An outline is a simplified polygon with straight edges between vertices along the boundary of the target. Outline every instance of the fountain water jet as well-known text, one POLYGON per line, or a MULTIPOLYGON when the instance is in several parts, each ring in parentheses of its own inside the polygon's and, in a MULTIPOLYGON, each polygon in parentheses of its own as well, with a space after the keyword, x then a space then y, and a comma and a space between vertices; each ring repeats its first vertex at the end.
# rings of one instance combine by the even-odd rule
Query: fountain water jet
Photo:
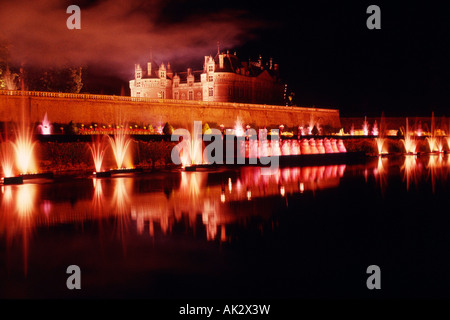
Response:
POLYGON ((411 134, 409 131, 409 127, 408 118, 406 118, 406 126, 404 132, 404 139, 401 140, 405 148, 405 152, 408 154, 416 154, 416 150, 417 146, 413 133, 411 134))
POLYGON ((16 139, 12 144, 15 152, 16 164, 21 174, 26 174, 31 173, 34 169, 34 160, 33 151, 36 143, 33 139, 33 131, 27 128, 23 125, 22 127, 16 130, 16 139))
POLYGON ((377 121, 375 120, 372 130, 372 134, 373 136, 377 136, 379 135, 379 131, 377 121))
POLYGON ((127 151, 129 147, 132 140, 129 137, 126 133, 124 129, 120 129, 116 130, 113 137, 109 136, 108 136, 111 147, 113 151, 114 155, 116 161, 117 169, 125 169, 124 165, 124 161, 126 160, 127 151))
POLYGON ((102 139, 99 135, 95 139, 89 147, 91 154, 92 155, 95 168, 95 174, 98 176, 110 176, 110 172, 101 172, 102 166, 103 161, 106 150, 106 146, 104 146, 102 139))
POLYGON ((47 117, 47 113, 46 112, 44 118, 42 122, 38 127, 40 130, 41 134, 46 135, 50 135, 52 130, 52 127, 50 122, 47 117))
POLYGON ((433 111, 431 119, 431 123, 430 136, 426 138, 429 148, 431 153, 436 152, 442 152, 443 150, 443 142, 436 135, 434 113, 433 111))
POLYGON ((14 156, 13 151, 11 148, 11 144, 6 142, 2 142, 1 144, 0 151, 0 160, 4 177, 7 178, 13 177, 14 156))
POLYGON ((368 136, 369 134, 369 125, 367 121, 367 117, 365 116, 363 124, 363 134, 364 136, 368 136))

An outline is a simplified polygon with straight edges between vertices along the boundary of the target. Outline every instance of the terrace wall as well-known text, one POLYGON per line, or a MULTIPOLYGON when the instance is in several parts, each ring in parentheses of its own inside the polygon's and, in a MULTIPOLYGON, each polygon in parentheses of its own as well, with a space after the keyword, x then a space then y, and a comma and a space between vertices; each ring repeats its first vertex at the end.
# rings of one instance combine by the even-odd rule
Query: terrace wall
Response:
POLYGON ((245 124, 250 124, 253 128, 261 127, 276 128, 281 124, 288 128, 309 123, 311 119, 323 126, 327 125, 337 129, 341 127, 338 109, 307 108, 265 105, 195 101, 156 99, 103 95, 55 93, 28 91, 14 91, 0 90, 0 122, 20 121, 24 115, 26 120, 32 122, 41 122, 46 112, 50 121, 56 123, 90 123, 109 124, 136 123, 146 125, 163 125, 168 121, 174 128, 181 127, 188 128, 192 126, 194 121, 207 122, 211 128, 218 127, 221 123, 226 127, 233 127, 238 118, 245 124))

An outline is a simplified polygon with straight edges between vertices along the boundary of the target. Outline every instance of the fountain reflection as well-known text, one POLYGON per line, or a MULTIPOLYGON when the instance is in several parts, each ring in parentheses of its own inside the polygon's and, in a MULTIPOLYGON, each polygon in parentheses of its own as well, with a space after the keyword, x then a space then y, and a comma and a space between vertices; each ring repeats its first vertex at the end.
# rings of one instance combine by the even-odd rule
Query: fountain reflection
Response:
POLYGON ((8 244, 12 244, 17 236, 21 236, 22 238, 23 266, 24 274, 27 275, 28 269, 28 254, 31 231, 36 224, 40 224, 35 214, 36 212, 36 191, 35 186, 26 184, 27 185, 11 186, 2 186, 2 195, 0 227, 0 234, 6 234, 6 239, 8 244))
MULTIPOLYGON (((126 176, 113 179, 85 179, 75 182, 66 182, 47 184, 27 184, 15 186, 1 186, 0 236, 7 240, 7 246, 16 246, 18 242, 12 240, 17 236, 23 239, 23 249, 24 272, 27 273, 29 244, 31 240, 31 231, 40 226, 50 226, 66 224, 82 225, 87 221, 97 222, 99 227, 103 225, 112 227, 101 229, 111 231, 121 242, 125 254, 131 234, 146 235, 155 238, 173 233, 175 226, 182 226, 184 232, 192 233, 210 241, 228 241, 233 239, 233 225, 246 226, 250 218, 257 217, 263 221, 271 220, 271 206, 287 205, 289 197, 298 196, 307 192, 337 187, 346 169, 346 165, 330 165, 332 166, 300 167, 274 169, 272 175, 262 174, 259 167, 245 167, 235 170, 226 170, 219 172, 178 172, 166 173, 161 176, 136 177, 126 176), (248 210, 236 209, 248 205, 248 210)), ((99 237, 105 237, 103 230, 99 237)))
POLYGON ((416 185, 417 185, 419 177, 419 173, 422 168, 421 167, 421 163, 417 163, 417 156, 415 155, 407 155, 401 168, 401 170, 403 173, 403 181, 406 181, 406 187, 409 192, 409 187, 412 182, 416 185))

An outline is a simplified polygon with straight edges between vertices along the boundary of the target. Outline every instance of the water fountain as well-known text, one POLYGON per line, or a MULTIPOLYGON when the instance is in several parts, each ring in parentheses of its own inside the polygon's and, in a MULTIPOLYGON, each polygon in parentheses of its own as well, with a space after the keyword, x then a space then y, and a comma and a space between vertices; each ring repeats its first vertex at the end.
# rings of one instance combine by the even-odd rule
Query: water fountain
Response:
POLYGON ((301 154, 311 154, 311 150, 309 142, 307 139, 303 139, 301 142, 300 148, 301 150, 301 154))
POLYGON ((316 146, 319 154, 323 154, 327 152, 326 151, 325 148, 323 144, 323 140, 322 139, 318 139, 316 143, 316 146))
POLYGON ((23 125, 19 128, 15 130, 15 140, 12 144, 15 152, 15 163, 21 175, 26 175, 36 173, 35 170, 34 155, 33 153, 36 141, 33 141, 33 130, 30 129, 23 125))
POLYGON ((348 152, 347 151, 347 150, 342 139, 339 139, 337 142, 337 147, 339 152, 344 153, 348 152))
POLYGON ((243 136, 245 132, 244 131, 243 124, 239 117, 238 119, 237 117, 236 123, 235 121, 234 133, 236 137, 240 137, 243 136))
POLYGON ((291 150, 292 154, 293 155, 299 155, 301 154, 299 142, 298 140, 293 140, 292 143, 291 147, 292 151, 291 150))
POLYGON ((1 142, 0 151, 0 160, 2 168, 3 174, 3 184, 19 184, 23 183, 23 177, 19 176, 18 177, 14 177, 13 169, 14 165, 14 151, 11 143, 7 142, 1 142))
POLYGON ((282 151, 281 149, 282 155, 286 156, 287 155, 291 155, 291 141, 289 140, 284 140, 282 143, 282 151))
MULTIPOLYGON (((197 167, 208 161, 208 158, 203 159, 203 150, 202 129, 202 125, 200 121, 194 121, 194 125, 191 125, 191 130, 184 130, 184 134, 180 132, 180 143, 176 145, 174 150, 172 152, 179 155, 180 160, 182 168, 186 171, 196 171, 197 167)), ((227 134, 230 134, 229 130, 227 134)))
POLYGON ((47 113, 45 113, 44 119, 43 119, 41 124, 38 127, 39 130, 42 135, 50 135, 52 131, 52 127, 50 122, 47 117, 47 113))
POLYGON ((379 131, 377 122, 375 119, 374 124, 372 128, 372 132, 371 132, 373 136, 377 136, 379 135, 379 131))
POLYGON ((106 147, 103 142, 103 137, 99 136, 96 136, 89 147, 93 159, 95 170, 94 174, 98 177, 110 177, 112 172, 108 171, 101 171, 104 157, 106 151, 106 147))
POLYGON ((384 143, 386 139, 385 140, 386 129, 384 117, 384 114, 381 114, 380 124, 379 128, 376 119, 372 130, 372 135, 376 137, 375 141, 377 148, 378 155, 380 156, 388 153, 384 148, 384 143))
POLYGON ((350 130, 350 135, 352 136, 356 135, 355 134, 354 124, 352 123, 350 130))
POLYGON ((365 116, 362 129, 363 129, 363 134, 364 136, 368 136, 369 134, 369 125, 367 119, 367 117, 365 116))
POLYGON ((332 138, 331 137, 330 142, 331 146, 334 153, 336 153, 340 152, 337 145, 337 140, 332 138))
POLYGON ((111 148, 114 154, 114 157, 116 161, 116 169, 120 171, 125 170, 129 170, 131 166, 131 162, 126 156, 128 155, 127 152, 132 141, 123 128, 122 128, 115 131, 113 137, 108 136, 111 148))
POLYGON ((439 152, 439 153, 443 152, 443 141, 438 136, 437 138, 435 124, 434 112, 432 112, 431 123, 430 130, 430 134, 426 139, 427 142, 431 153, 435 152, 439 152))
POLYGON ((309 141, 310 148, 311 154, 318 154, 319 152, 316 146, 315 140, 312 137, 309 141))
POLYGON ((404 138, 401 140, 404 146, 406 154, 416 154, 417 145, 416 141, 414 137, 414 132, 411 133, 409 129, 409 122, 407 117, 406 120, 406 126, 403 131, 404 131, 404 138))

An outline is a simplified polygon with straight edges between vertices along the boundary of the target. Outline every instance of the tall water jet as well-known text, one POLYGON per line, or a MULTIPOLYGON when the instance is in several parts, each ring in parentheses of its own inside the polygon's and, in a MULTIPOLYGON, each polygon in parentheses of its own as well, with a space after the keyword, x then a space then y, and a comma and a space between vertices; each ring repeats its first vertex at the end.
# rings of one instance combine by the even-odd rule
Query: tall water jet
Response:
POLYGON ((179 138, 181 143, 176 145, 178 155, 179 155, 182 167, 188 170, 195 170, 195 165, 203 164, 203 149, 202 130, 202 126, 200 121, 194 121, 193 130, 189 131, 187 135, 183 135, 179 138))
POLYGON ((125 169, 124 164, 127 154, 128 149, 132 140, 128 136, 123 128, 115 130, 113 137, 108 136, 111 147, 113 151, 114 155, 116 161, 117 169, 125 169))
POLYGON ((23 124, 20 128, 16 129, 15 134, 15 141, 12 143, 15 153, 16 166, 21 174, 26 174, 31 173, 35 170, 34 165, 34 157, 33 153, 36 141, 33 141, 33 131, 28 128, 23 124))
POLYGON ((375 119, 374 124, 372 130, 372 132, 371 132, 373 136, 377 136, 379 135, 379 131, 377 122, 375 119))
POLYGON ((417 145, 414 136, 414 132, 411 133, 409 130, 409 125, 408 118, 406 118, 406 126, 404 129, 404 139, 401 140, 404 146, 406 154, 415 154, 416 152, 417 145))
POLYGON ((385 139, 380 137, 376 137, 378 138, 375 138, 375 140, 377 147, 378 155, 382 155, 384 152, 383 153, 383 148, 385 140, 385 139))
POLYGON ((2 170, 4 178, 9 178, 13 176, 14 157, 14 153, 12 149, 12 145, 10 143, 6 142, 1 142, 0 153, 0 160, 2 168, 2 170))
POLYGON ((443 144, 441 140, 437 137, 436 132, 435 123, 434 112, 432 112, 431 123, 430 134, 426 139, 427 142, 430 150, 430 152, 442 152, 443 150, 443 144))
POLYGON ((367 117, 365 116, 362 129, 363 129, 363 134, 364 136, 368 136, 369 134, 369 125, 367 121, 367 117))
POLYGON ((46 135, 50 135, 52 130, 52 127, 50 122, 47 117, 47 113, 45 113, 44 119, 43 119, 41 124, 38 126, 38 130, 39 128, 41 134, 46 135))
POLYGON ((355 134, 354 124, 352 123, 350 130, 350 135, 352 136, 356 135, 355 134))
MULTIPOLYGON (((95 174, 98 176, 105 175, 105 172, 102 172, 102 167, 104 156, 106 151, 106 147, 103 142, 103 137, 97 135, 93 140, 93 141, 89 146, 90 151, 93 159, 95 170, 95 174)), ((108 171, 109 175, 111 174, 108 171)))
POLYGON ((240 119, 241 118, 237 118, 234 129, 235 136, 240 137, 244 135, 244 130, 242 122, 240 119))

